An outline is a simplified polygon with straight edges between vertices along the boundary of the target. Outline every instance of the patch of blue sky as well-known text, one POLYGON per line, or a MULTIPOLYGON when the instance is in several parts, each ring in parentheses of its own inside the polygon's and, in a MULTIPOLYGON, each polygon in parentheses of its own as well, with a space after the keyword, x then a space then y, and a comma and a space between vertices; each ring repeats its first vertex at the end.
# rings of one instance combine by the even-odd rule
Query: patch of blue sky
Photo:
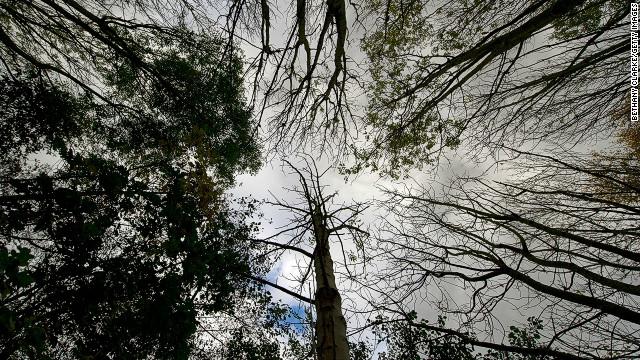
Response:
POLYGON ((308 321, 306 313, 308 310, 301 306, 293 305, 291 307, 291 312, 285 321, 293 326, 297 331, 301 332, 305 330, 305 325, 307 326, 306 328, 307 330, 309 324, 305 322, 308 321))

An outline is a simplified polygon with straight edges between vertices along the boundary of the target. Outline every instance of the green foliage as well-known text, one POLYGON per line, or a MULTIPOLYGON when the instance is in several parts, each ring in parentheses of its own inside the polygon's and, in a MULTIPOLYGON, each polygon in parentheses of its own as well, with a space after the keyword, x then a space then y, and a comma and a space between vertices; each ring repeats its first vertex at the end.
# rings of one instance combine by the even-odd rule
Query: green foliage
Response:
POLYGON ((225 360, 281 360, 279 347, 279 343, 273 340, 269 341, 265 339, 252 339, 246 336, 242 330, 238 330, 232 334, 231 338, 220 359, 225 360))
POLYGON ((111 147, 123 146, 156 161, 173 161, 185 167, 192 161, 192 167, 201 166, 209 170, 215 169, 219 179, 231 185, 235 173, 245 171, 257 171, 260 165, 259 148, 253 131, 250 112, 245 105, 244 92, 241 76, 242 63, 235 53, 225 48, 226 42, 215 36, 207 36, 180 28, 174 30, 169 37, 162 33, 138 42, 147 44, 148 52, 155 48, 155 57, 151 65, 163 75, 162 81, 141 81, 143 73, 130 59, 121 57, 115 54, 103 71, 108 83, 114 88, 113 96, 137 109, 147 109, 142 113, 135 111, 126 113, 127 117, 118 119, 115 129, 109 127, 111 147))
MULTIPOLYGON (((471 360, 549 360, 547 356, 531 355, 525 355, 502 351, 490 350, 485 354, 474 352, 474 346, 468 342, 465 338, 474 339, 473 334, 469 333, 459 333, 461 337, 438 329, 445 329, 445 317, 439 316, 437 323, 430 327, 428 321, 423 319, 416 323, 417 315, 414 311, 408 314, 410 322, 421 324, 425 326, 411 326, 405 321, 393 321, 383 317, 378 317, 374 323, 374 331, 381 342, 385 342, 388 350, 380 355, 381 360, 401 359, 418 360, 424 359, 435 360, 446 360, 450 359, 471 360)), ((543 328, 542 321, 530 316, 527 326, 522 329, 512 325, 508 336, 510 345, 530 349, 539 347, 540 332, 543 328)))
MULTIPOLYGON (((16 319, 16 315, 13 310, 5 305, 5 300, 15 294, 27 288, 35 280, 25 269, 29 262, 33 257, 30 253, 29 249, 22 247, 18 247, 18 251, 14 250, 0 249, 0 292, 0 298, 2 302, 0 306, 0 335, 5 336, 15 331, 16 327, 16 322, 22 319, 16 319)), ((34 330, 29 321, 28 325, 30 332, 34 330)), ((37 341, 33 343, 41 343, 41 341, 37 341)), ((18 326, 22 325, 18 322, 18 326)))
MULTIPOLYGON (((543 328, 542 321, 533 317, 529 317, 527 320, 528 322, 526 327, 522 329, 511 325, 508 337, 510 345, 526 348, 534 348, 539 347, 538 341, 541 337, 540 332, 543 328)), ((537 355, 527 355, 489 350, 487 354, 482 357, 481 360, 550 360, 550 357, 537 355)))
MULTIPOLYGON (((13 195, 19 201, 7 201, 3 203, 8 215, 2 230, 15 243, 13 234, 24 236, 29 231, 39 235, 29 241, 38 253, 38 259, 30 264, 28 273, 34 280, 30 286, 15 292, 8 302, 8 309, 42 328, 46 346, 56 348, 61 337, 73 343, 72 350, 76 357, 94 356, 137 357, 144 352, 165 358, 186 358, 189 352, 189 339, 196 329, 196 301, 205 303, 203 311, 220 311, 228 306, 228 299, 237 281, 230 275, 231 271, 246 271, 248 258, 237 242, 248 237, 247 229, 233 222, 231 213, 220 211, 215 219, 204 220, 194 199, 183 191, 179 181, 179 174, 164 194, 150 191, 146 185, 137 181, 122 168, 100 159, 76 157, 66 160, 70 165, 50 176, 42 174, 35 179, 21 180, 13 195)), ((15 329, 2 340, 7 349, 18 346, 29 352, 33 346, 25 337, 30 328, 25 324, 15 329)))
POLYGON ((12 176, 20 173, 28 154, 42 150, 48 151, 57 150, 63 150, 72 139, 78 137, 85 126, 81 110, 84 106, 81 99, 77 99, 61 89, 48 86, 39 78, 31 73, 23 76, 12 76, 2 75, 0 79, 0 98, 2 102, 0 109, 0 151, 0 165, 3 176, 12 176))
MULTIPOLYGON (((441 333, 434 330, 417 327, 409 326, 404 322, 390 322, 384 318, 377 318, 377 324, 378 337, 387 343, 387 352, 381 354, 380 360, 393 359, 397 359, 418 360, 422 359, 443 360, 449 359, 472 360, 476 358, 473 355, 473 347, 457 336, 441 333)), ((439 317, 437 325, 442 328, 445 324, 445 317, 439 317)), ((409 314, 409 319, 414 322, 417 318, 417 314, 414 311, 409 314)), ((419 322, 423 324, 429 324, 424 319, 419 322)))
POLYGON ((371 359, 373 352, 372 345, 364 341, 360 341, 356 343, 351 342, 349 343, 350 355, 350 360, 366 360, 371 359))
POLYGON ((622 86, 614 86, 622 72, 621 44, 618 39, 628 11, 628 1, 486 1, 460 0, 441 2, 415 2, 369 0, 364 4, 372 23, 362 41, 362 48, 367 56, 371 81, 365 85, 368 101, 361 145, 353 145, 351 150, 356 160, 356 165, 342 165, 344 174, 355 174, 367 169, 397 179, 411 171, 437 161, 443 150, 456 149, 465 138, 473 147, 487 146, 494 150, 507 139, 512 144, 554 136, 565 139, 584 135, 580 124, 585 124, 585 115, 594 124, 602 115, 590 110, 579 116, 570 110, 572 102, 584 106, 584 94, 592 92, 588 79, 597 78, 601 88, 612 88, 612 96, 603 97, 594 92, 589 98, 590 107, 606 111, 612 107, 614 95, 628 89, 622 86), (547 48, 555 43, 557 54, 547 55, 547 48), (538 128, 527 126, 530 122, 545 123, 538 128), (564 91, 577 95, 566 100, 564 91), (534 37, 546 37, 547 41, 534 41, 534 37))
POLYGON ((586 190, 588 192, 593 192, 597 197, 622 204, 634 205, 640 202, 640 196, 638 190, 640 186, 640 126, 636 123, 631 121, 630 97, 627 96, 625 101, 621 102, 619 108, 611 114, 611 126, 616 129, 614 137, 617 144, 615 148, 593 153, 592 166, 596 171, 596 176, 590 177, 590 183, 586 190))
MULTIPOLYGON (((415 57, 410 54, 422 54, 430 45, 429 41, 434 35, 432 25, 424 14, 427 10, 426 5, 418 1, 406 4, 401 1, 372 1, 367 4, 372 11, 384 13, 384 22, 374 31, 368 32, 362 41, 362 48, 369 58, 372 81, 368 89, 371 96, 369 100, 366 124, 370 130, 364 136, 373 145, 368 148, 351 148, 358 163, 352 167, 341 166, 344 174, 355 174, 367 168, 395 178, 400 177, 401 169, 420 168, 432 160, 431 152, 442 136, 445 124, 433 114, 424 113, 417 116, 411 124, 403 120, 391 121, 394 113, 400 109, 388 101, 402 95, 411 85, 419 80, 419 73, 413 70, 414 66, 418 68, 429 66, 430 57, 415 57), (419 58, 414 65, 415 58, 419 58)), ((446 141, 452 146, 456 145, 457 137, 449 136, 446 141)), ((411 101, 419 101, 416 97, 411 101)))
POLYGON ((562 40, 566 40, 596 31, 618 13, 625 11, 629 6, 629 2, 624 0, 604 1, 596 0, 586 1, 586 2, 569 17, 557 19, 554 23, 554 31, 553 36, 558 39, 562 40))
MULTIPOLYGON (((214 47, 205 47, 196 55, 188 48, 174 49, 155 44, 160 55, 153 65, 166 72, 169 83, 150 82, 138 87, 136 95, 123 102, 136 107, 115 107, 97 101, 91 96, 78 94, 38 73, 18 73, 0 76, 0 156, 2 163, 0 170, 0 274, 2 278, 2 301, 0 305, 0 358, 42 358, 125 359, 156 358, 187 359, 191 353, 199 313, 228 310, 233 298, 248 282, 235 274, 255 271, 248 242, 253 227, 245 223, 246 214, 229 209, 221 191, 232 182, 235 172, 257 169, 259 156, 243 98, 237 57, 232 67, 214 63, 214 47), (44 164, 31 160, 34 154, 47 153, 56 163, 44 164), (198 70, 188 61, 204 56, 198 70)), ((123 97, 140 79, 132 65, 129 77, 112 84, 113 98, 123 97)), ((188 35, 205 42, 208 37, 184 34, 184 41, 191 41, 188 35)), ((220 41, 208 38, 219 47, 220 41)))

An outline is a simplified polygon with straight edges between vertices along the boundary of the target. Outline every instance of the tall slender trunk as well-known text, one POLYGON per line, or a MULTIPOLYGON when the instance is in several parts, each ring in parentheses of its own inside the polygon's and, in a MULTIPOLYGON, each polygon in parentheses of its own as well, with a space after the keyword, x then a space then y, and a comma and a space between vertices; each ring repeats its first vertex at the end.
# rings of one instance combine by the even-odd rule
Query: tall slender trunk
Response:
POLYGON ((314 257, 316 280, 316 285, 315 303, 317 315, 316 327, 318 360, 349 360, 349 350, 346 332, 346 321, 341 310, 341 297, 336 285, 332 259, 329 249, 329 232, 322 211, 315 211, 313 218, 316 246, 314 257))

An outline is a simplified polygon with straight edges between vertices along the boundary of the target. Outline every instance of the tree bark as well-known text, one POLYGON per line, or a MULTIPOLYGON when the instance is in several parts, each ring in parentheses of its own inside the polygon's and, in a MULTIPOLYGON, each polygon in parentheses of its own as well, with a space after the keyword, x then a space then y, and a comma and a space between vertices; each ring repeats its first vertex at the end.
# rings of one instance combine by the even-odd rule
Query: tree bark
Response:
POLYGON ((313 216, 313 222, 316 245, 314 256, 316 279, 316 285, 315 303, 317 315, 316 327, 317 339, 317 352, 319 360, 349 360, 349 350, 346 332, 346 321, 341 311, 341 297, 336 285, 332 258, 329 250, 329 231, 322 212, 317 208, 313 216))

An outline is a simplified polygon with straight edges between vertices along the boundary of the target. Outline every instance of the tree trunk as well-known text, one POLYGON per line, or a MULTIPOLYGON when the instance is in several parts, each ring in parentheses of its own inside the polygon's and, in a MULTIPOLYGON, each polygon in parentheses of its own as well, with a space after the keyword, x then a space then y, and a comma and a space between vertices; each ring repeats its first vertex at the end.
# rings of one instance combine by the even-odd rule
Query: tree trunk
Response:
POLYGON ((316 279, 317 284, 315 298, 315 303, 317 315, 316 329, 317 337, 317 348, 318 360, 349 360, 349 350, 346 332, 346 321, 341 311, 341 297, 337 288, 333 268, 333 263, 329 249, 329 233, 322 212, 317 210, 313 217, 316 245, 316 250, 314 256, 316 279))

